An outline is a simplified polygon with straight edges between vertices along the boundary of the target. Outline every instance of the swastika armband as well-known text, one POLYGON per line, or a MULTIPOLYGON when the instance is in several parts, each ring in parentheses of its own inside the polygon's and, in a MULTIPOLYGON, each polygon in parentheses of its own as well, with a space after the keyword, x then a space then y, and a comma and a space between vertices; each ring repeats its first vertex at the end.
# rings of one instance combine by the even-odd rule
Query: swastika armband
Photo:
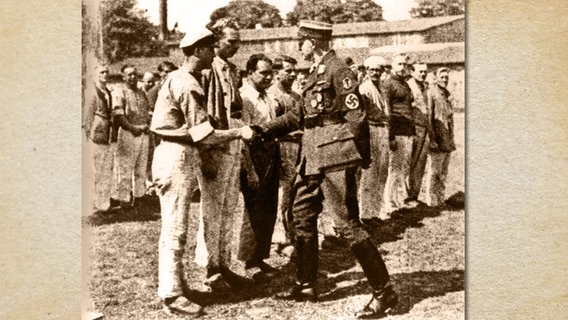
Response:
POLYGON ((347 95, 346 94, 344 103, 347 108, 353 110, 358 108, 360 104, 359 99, 356 94, 352 93, 351 93, 347 95))

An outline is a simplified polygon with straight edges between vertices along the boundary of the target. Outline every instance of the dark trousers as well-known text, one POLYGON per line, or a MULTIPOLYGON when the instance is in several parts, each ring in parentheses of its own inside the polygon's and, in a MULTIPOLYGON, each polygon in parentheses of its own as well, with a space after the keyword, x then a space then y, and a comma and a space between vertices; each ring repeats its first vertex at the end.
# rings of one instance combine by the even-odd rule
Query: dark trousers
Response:
POLYGON ((320 175, 307 176, 303 175, 301 171, 296 178, 295 185, 296 195, 293 208, 293 215, 296 237, 310 238, 318 236, 317 223, 318 216, 322 212, 324 203, 333 217, 336 232, 339 236, 344 238, 351 244, 361 242, 369 237, 367 233, 362 227, 359 218, 359 212, 357 200, 357 192, 356 177, 357 167, 352 167, 345 170, 326 172, 320 175))
POLYGON ((319 213, 323 211, 324 203, 328 211, 332 213, 337 234, 348 241, 352 251, 363 270, 372 288, 376 291, 380 291, 388 284, 389 275, 384 262, 379 252, 360 223, 357 196, 357 185, 356 180, 357 166, 345 170, 329 172, 314 176, 304 176, 301 169, 294 185, 297 191, 293 209, 296 238, 295 246, 298 257, 296 278, 298 284, 304 286, 313 286, 317 279, 318 261, 317 223, 319 213))
POLYGON ((272 239, 277 216, 279 177, 279 164, 278 145, 275 143, 262 143, 250 146, 250 151, 254 166, 260 182, 259 188, 255 190, 249 188, 245 172, 241 173, 241 189, 243 196, 246 211, 241 232, 238 256, 238 259, 242 261, 253 260, 261 260, 269 257, 272 239))

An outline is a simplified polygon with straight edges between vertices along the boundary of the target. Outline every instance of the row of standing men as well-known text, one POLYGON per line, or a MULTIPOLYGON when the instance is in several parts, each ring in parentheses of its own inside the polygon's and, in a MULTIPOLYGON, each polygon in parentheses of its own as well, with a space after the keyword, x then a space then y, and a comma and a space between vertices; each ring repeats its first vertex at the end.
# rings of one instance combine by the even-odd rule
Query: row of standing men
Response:
MULTIPOLYGON (((315 285, 317 274, 317 218, 324 205, 332 212, 337 233, 348 240, 373 289, 371 302, 358 312, 358 316, 383 313, 396 303, 397 297, 388 281, 388 273, 378 251, 360 225, 360 220, 377 216, 388 219, 388 213, 401 207, 416 205, 428 153, 431 158, 430 187, 431 205, 443 202, 443 185, 453 144, 451 112, 447 91, 448 69, 437 70, 437 84, 426 90, 424 81, 426 65, 418 62, 412 65, 412 78, 406 82, 406 57, 393 58, 391 75, 383 83, 379 80, 387 62, 378 56, 365 60, 369 78, 359 85, 356 76, 330 49, 331 26, 320 22, 302 22, 299 31, 300 49, 305 59, 314 62, 302 96, 290 90, 295 78, 295 60, 285 56, 272 60, 262 54, 252 55, 246 65, 248 80, 242 84, 236 67, 227 60, 238 51, 238 26, 229 20, 221 20, 211 27, 214 34, 189 32, 179 44, 187 58, 179 70, 173 71, 171 66, 161 65, 162 71, 172 71, 153 94, 136 89, 136 70, 128 65, 123 70, 125 84, 111 94, 104 86, 108 69, 99 69, 95 95, 84 124, 95 165, 111 158, 112 144, 96 143, 116 141, 118 201, 128 202, 143 195, 145 179, 141 178, 132 185, 132 176, 144 177, 144 153, 150 143, 147 133, 151 130, 160 140, 153 155, 152 168, 153 183, 160 198, 162 225, 160 240, 159 283, 158 294, 163 300, 165 311, 171 311, 172 302, 181 295, 198 302, 201 295, 187 287, 180 261, 185 245, 191 195, 197 177, 201 195, 197 256, 206 267, 208 285, 215 286, 220 280, 235 288, 250 285, 250 281, 230 270, 232 232, 240 186, 245 200, 245 211, 238 255, 247 268, 257 268, 268 274, 278 271, 263 261, 268 257, 277 211, 279 184, 281 188, 281 211, 285 228, 297 252, 297 283, 283 298, 298 300, 317 300, 315 285), (115 138, 110 129, 108 136, 99 137, 113 122, 120 127, 115 138), (156 102, 151 122, 147 115, 153 98, 156 102), (441 121, 447 130, 437 130, 441 121)), ((95 206, 104 210, 110 197, 94 197, 95 206)), ((100 174, 93 179, 95 189, 103 187, 105 176, 100 174)))

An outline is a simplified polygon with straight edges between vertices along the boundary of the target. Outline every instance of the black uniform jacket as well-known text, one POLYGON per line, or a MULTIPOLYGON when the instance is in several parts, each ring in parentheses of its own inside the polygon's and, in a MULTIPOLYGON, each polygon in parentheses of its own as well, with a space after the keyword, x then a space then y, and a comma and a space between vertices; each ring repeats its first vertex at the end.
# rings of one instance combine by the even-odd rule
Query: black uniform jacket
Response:
POLYGON ((328 171, 342 170, 349 167, 362 165, 366 167, 370 164, 369 130, 362 98, 359 94, 357 78, 353 72, 332 50, 326 53, 320 62, 309 75, 302 96, 302 101, 297 108, 279 117, 266 125, 265 130, 271 135, 278 136, 300 128, 304 129, 302 144, 300 172, 305 175, 316 175, 328 171))

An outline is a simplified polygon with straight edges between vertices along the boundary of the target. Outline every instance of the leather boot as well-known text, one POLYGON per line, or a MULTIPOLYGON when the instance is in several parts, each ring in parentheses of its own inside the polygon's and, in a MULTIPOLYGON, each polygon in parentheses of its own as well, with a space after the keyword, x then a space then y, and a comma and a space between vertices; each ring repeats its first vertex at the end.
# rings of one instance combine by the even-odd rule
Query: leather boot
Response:
POLYGON ((352 245, 351 249, 362 268, 364 273, 368 280, 370 286, 376 291, 381 291, 387 284, 389 280, 389 275, 385 264, 376 246, 367 238, 366 240, 352 245))
POLYGON ((381 317, 385 315, 392 308, 398 303, 398 296, 389 284, 383 290, 379 291, 374 291, 371 299, 367 305, 360 310, 355 313, 356 318, 361 319, 381 317))
POLYGON ((318 295, 315 287, 315 283, 306 283, 302 284, 297 282, 289 291, 282 295, 276 297, 283 300, 293 300, 297 302, 306 302, 304 301, 317 302, 318 295))
POLYGON ((357 318, 372 316, 378 316, 383 314, 389 309, 395 306, 398 301, 397 295, 389 284, 389 275, 385 264, 378 250, 369 238, 351 246, 352 251, 359 262, 368 280, 369 284, 374 290, 373 296, 370 302, 361 310, 356 313, 357 318))
POLYGON ((297 280, 295 285, 290 291, 283 295, 278 296, 280 299, 300 301, 317 301, 317 292, 315 288, 315 284, 317 279, 318 265, 318 246, 317 237, 307 238, 296 237, 295 247, 297 255, 297 280))

